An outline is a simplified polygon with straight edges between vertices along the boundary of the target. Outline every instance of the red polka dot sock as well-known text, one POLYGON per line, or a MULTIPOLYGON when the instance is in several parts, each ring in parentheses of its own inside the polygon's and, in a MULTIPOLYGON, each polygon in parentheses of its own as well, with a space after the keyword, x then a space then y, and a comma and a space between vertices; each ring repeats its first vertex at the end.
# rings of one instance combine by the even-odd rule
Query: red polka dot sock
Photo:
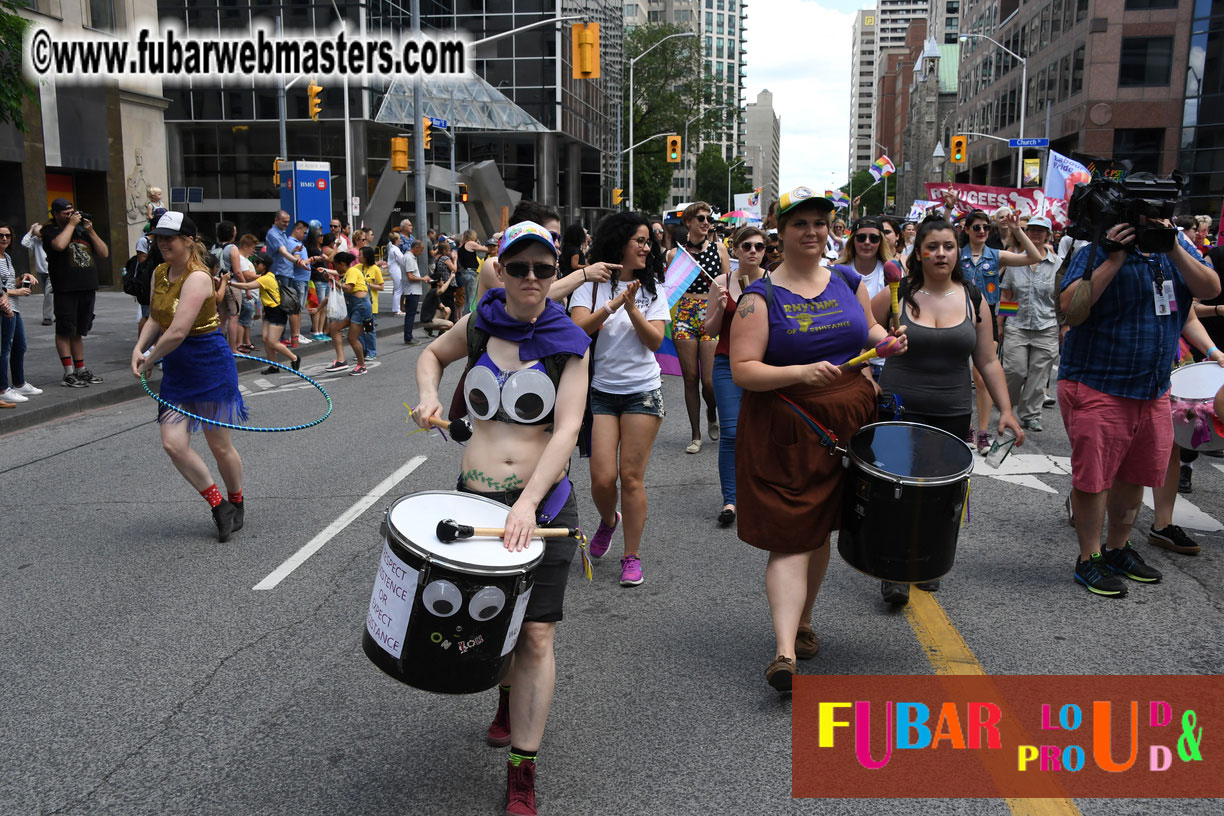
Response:
POLYGON ((229 502, 236 505, 242 504, 243 500, 243 495, 241 490, 236 493, 232 492, 228 492, 227 497, 229 502))
POLYGON ((211 506, 215 508, 222 503, 223 497, 215 482, 207 489, 199 492, 211 506))

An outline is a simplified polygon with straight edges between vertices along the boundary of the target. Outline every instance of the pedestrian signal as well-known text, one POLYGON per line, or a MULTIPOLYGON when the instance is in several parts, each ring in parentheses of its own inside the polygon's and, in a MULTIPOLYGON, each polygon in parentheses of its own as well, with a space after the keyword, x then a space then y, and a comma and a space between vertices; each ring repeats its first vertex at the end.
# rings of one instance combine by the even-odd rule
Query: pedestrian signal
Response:
POLYGON ((459 202, 464 203, 469 201, 468 185, 465 183, 460 183, 458 186, 459 202))
POLYGON ((667 161, 671 163, 677 163, 681 161, 681 136, 672 134, 667 137, 667 161))

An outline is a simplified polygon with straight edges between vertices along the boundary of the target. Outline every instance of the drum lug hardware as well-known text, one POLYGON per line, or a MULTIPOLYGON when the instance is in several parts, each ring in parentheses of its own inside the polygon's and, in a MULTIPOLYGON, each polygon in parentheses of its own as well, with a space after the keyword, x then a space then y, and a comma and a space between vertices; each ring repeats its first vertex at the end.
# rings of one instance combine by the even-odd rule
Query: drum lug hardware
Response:
POLYGON ((894 481, 894 500, 900 500, 902 495, 902 483, 899 481, 894 481))

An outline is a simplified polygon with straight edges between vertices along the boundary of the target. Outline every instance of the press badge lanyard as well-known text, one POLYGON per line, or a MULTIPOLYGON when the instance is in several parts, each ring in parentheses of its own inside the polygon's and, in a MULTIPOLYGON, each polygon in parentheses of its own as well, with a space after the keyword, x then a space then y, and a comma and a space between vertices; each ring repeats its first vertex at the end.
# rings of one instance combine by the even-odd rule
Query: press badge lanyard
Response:
POLYGON ((1155 256, 1141 255, 1148 265, 1155 270, 1155 278, 1152 285, 1153 289, 1155 315, 1160 316, 1167 316, 1178 309, 1175 297, 1173 282, 1165 280, 1163 266, 1155 256))

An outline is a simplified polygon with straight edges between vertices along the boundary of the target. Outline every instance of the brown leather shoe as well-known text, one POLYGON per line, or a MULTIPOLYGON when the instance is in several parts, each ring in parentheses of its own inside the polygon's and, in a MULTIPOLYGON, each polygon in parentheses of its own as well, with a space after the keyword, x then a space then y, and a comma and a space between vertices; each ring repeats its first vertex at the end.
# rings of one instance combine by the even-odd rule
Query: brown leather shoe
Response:
POLYGON ((17 405, 14 403, 0 400, 0 409, 14 409, 17 405))
POLYGON ((767 669, 765 675, 768 683, 776 690, 782 692, 791 690, 793 677, 796 673, 796 665, 793 659, 778 656, 767 669))
POLYGON ((818 654, 820 644, 819 639, 810 625, 803 624, 799 627, 796 639, 795 651, 797 659, 810 659, 814 657, 818 654))

